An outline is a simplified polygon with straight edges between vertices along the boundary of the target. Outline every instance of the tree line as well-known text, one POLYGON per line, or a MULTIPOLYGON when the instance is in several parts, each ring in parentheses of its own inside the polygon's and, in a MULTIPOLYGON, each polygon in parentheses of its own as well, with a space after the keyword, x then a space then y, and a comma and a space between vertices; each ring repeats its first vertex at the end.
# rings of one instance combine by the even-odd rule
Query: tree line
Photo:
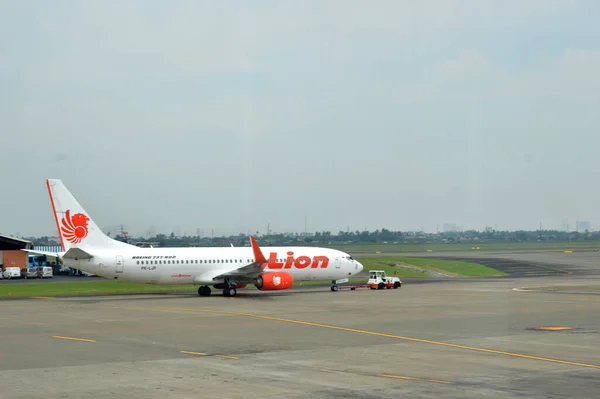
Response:
MULTIPOLYGON (((261 245, 329 245, 352 244, 378 244, 457 243, 508 242, 559 241, 575 241, 600 240, 600 232, 571 232, 555 230, 508 231, 488 230, 483 231, 471 230, 456 232, 427 233, 416 231, 392 231, 384 228, 371 231, 339 231, 335 233, 328 231, 323 231, 310 234, 290 233, 255 234, 261 245)), ((118 240, 141 246, 173 247, 178 246, 228 246, 232 244, 236 246, 249 246, 249 236, 245 234, 215 237, 187 236, 177 236, 172 233, 168 235, 160 233, 153 237, 124 237, 117 234, 114 238, 118 240)), ((48 237, 32 237, 26 238, 36 245, 61 245, 48 237)))

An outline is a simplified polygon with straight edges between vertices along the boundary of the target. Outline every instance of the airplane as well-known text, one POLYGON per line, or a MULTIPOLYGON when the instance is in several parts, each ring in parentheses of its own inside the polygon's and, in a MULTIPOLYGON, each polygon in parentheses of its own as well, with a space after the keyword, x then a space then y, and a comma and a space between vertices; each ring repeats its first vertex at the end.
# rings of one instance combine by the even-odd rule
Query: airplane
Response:
POLYGON ((287 290, 297 281, 331 280, 331 291, 338 291, 338 284, 361 272, 364 266, 348 254, 334 249, 311 247, 269 247, 267 256, 259 247, 254 237, 250 236, 250 247, 185 247, 143 248, 113 239, 102 232, 60 179, 47 179, 46 183, 63 251, 57 254, 28 249, 24 251, 55 256, 67 266, 92 274, 115 280, 151 284, 190 284, 199 285, 198 296, 209 296, 211 292, 210 284, 217 290, 222 290, 223 297, 235 297, 238 290, 252 283, 260 291, 287 290))

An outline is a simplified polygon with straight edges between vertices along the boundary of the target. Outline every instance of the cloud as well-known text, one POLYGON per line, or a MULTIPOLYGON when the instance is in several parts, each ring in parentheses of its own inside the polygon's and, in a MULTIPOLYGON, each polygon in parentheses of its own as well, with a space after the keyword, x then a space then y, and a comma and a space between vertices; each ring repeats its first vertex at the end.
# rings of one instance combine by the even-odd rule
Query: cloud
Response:
MULTIPOLYGON (((517 0, 497 2, 471 1, 376 1, 368 5, 359 0, 286 2, 265 0, 253 2, 223 1, 210 3, 193 1, 55 2, 47 6, 22 2, 0 4, 0 33, 12 39, 0 42, 0 127, 7 133, 0 140, 8 164, 22 164, 19 154, 26 153, 30 159, 42 159, 50 153, 51 163, 27 162, 22 171, 28 178, 12 182, 36 199, 26 181, 40 181, 51 172, 79 185, 84 194, 89 181, 107 181, 124 198, 135 198, 143 188, 162 180, 169 190, 159 190, 145 202, 150 209, 170 209, 155 213, 140 230, 153 222, 160 231, 176 220, 193 226, 262 226, 267 219, 280 226, 303 225, 303 214, 307 213, 314 228, 337 229, 347 225, 400 228, 432 227, 450 217, 478 227, 491 218, 518 226, 533 213, 536 220, 545 207, 536 202, 542 194, 556 199, 564 211, 597 214, 593 201, 568 199, 588 192, 584 186, 573 184, 568 194, 558 192, 555 181, 575 174, 594 180, 591 163, 598 123, 600 49, 596 43, 600 35, 595 18, 600 5, 592 1, 517 0), (191 217, 185 208, 216 211, 191 217), (167 199, 169 192, 183 194, 167 199)), ((124 222, 135 226, 146 223, 148 212, 139 209, 107 210, 120 204, 98 205, 107 225, 124 222)), ((563 219, 555 204, 545 217, 563 219)), ((44 205, 34 204, 21 214, 44 205)))
POLYGON ((23 19, 36 27, 28 38, 34 52, 26 58, 33 59, 35 54, 43 55, 42 61, 23 65, 26 79, 40 84, 46 82, 83 84, 90 79, 102 82, 128 79, 163 78, 167 76, 203 76, 250 72, 259 70, 271 72, 271 67, 285 64, 287 58, 295 62, 303 58, 309 62, 312 57, 325 57, 329 60, 360 60, 363 52, 375 48, 404 50, 424 45, 428 47, 441 36, 449 32, 472 32, 475 28, 488 32, 559 14, 559 10, 572 7, 570 2, 525 0, 494 3, 474 1, 377 1, 376 6, 365 7, 363 1, 341 1, 295 2, 254 2, 250 4, 228 1, 210 4, 191 1, 173 1, 167 6, 152 2, 64 2, 25 10, 23 19))

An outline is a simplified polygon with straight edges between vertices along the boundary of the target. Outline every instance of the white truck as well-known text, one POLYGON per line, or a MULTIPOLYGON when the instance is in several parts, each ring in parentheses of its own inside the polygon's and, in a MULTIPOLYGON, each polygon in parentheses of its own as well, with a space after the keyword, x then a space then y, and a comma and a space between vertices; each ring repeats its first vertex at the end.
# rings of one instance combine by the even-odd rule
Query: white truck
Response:
POLYGON ((401 279, 397 277, 387 276, 384 270, 369 270, 369 279, 366 285, 371 289, 389 289, 391 288, 396 289, 401 287, 402 285, 401 279))

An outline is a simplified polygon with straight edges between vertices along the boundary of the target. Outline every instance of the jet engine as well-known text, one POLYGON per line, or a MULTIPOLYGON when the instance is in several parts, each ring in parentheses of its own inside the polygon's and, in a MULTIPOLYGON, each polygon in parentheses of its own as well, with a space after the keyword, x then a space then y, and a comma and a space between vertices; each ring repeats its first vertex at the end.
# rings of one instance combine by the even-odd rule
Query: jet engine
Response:
POLYGON ((263 273, 256 278, 255 285, 259 290, 283 290, 291 288, 293 283, 293 278, 291 274, 284 272, 266 272, 268 273, 263 273))

